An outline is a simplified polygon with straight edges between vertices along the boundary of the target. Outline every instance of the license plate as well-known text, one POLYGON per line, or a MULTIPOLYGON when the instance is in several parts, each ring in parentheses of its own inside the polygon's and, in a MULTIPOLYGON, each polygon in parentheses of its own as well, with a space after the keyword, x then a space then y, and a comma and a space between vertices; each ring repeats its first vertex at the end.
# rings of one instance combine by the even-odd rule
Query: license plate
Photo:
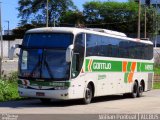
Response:
POLYGON ((45 96, 45 93, 41 92, 36 92, 36 96, 45 96))

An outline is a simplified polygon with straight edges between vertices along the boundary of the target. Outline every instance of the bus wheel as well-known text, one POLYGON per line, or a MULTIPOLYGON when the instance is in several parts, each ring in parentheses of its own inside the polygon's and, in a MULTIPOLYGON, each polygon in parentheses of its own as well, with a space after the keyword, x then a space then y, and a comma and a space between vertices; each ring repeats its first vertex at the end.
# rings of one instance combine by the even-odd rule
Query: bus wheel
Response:
POLYGON ((83 99, 83 103, 85 104, 89 104, 91 102, 93 95, 93 90, 91 85, 89 84, 86 89, 85 93, 85 97, 83 99))
POLYGON ((132 98, 136 98, 138 95, 138 83, 136 82, 134 82, 133 89, 131 95, 132 98))
POLYGON ((138 90, 137 97, 142 97, 143 93, 143 86, 141 85, 138 90))
POLYGON ((50 103, 51 101, 51 99, 43 98, 40 99, 41 103, 46 104, 50 103))

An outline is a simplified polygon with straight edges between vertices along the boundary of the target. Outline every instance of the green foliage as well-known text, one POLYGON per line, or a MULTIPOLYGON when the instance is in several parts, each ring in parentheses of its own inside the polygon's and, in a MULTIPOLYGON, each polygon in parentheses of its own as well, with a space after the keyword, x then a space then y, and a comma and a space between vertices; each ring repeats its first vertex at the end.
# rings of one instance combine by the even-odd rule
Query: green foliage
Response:
POLYGON ((136 26, 132 24, 135 23, 137 20, 137 16, 138 6, 136 3, 132 2, 128 2, 124 3, 120 2, 101 2, 91 1, 93 2, 88 2, 84 4, 84 15, 86 19, 86 24, 92 24, 88 26, 91 27, 96 27, 109 29, 123 32, 127 32, 126 31, 131 33, 134 31, 136 31, 136 26))
POLYGON ((11 74, 7 77, 4 77, 0 79, 0 101, 5 101, 17 99, 21 99, 20 98, 18 94, 18 87, 17 80, 18 80, 17 76, 17 72, 11 74))
MULTIPOLYGON (((129 2, 124 2, 96 1, 86 2, 83 6, 83 12, 78 11, 74 4, 71 0, 49 0, 49 5, 48 9, 49 15, 48 20, 49 18, 49 26, 53 26, 54 20, 56 20, 56 25, 59 26, 84 26, 94 28, 101 28, 113 30, 123 32, 127 34, 133 33, 133 34, 137 33, 138 13, 138 3, 134 2, 134 0, 129 0, 129 2)), ((19 0, 18 4, 19 4, 18 10, 19 12, 19 16, 21 19, 21 25, 28 23, 33 24, 35 28, 36 27, 40 27, 45 26, 46 22, 46 0, 19 0)), ((160 15, 157 15, 157 13, 155 7, 151 6, 146 6, 148 7, 142 5, 141 8, 141 33, 144 33, 144 21, 145 9, 146 7, 147 22, 147 35, 153 35, 157 33, 156 26, 159 26, 158 31, 160 31, 160 15)), ((22 38, 27 29, 25 29, 20 27, 14 31, 15 34, 21 38, 22 38)))
MULTIPOLYGON (((18 4, 19 4, 18 10, 19 12, 19 16, 21 19, 22 20, 21 23, 23 25, 31 21, 31 23, 42 24, 46 23, 46 8, 47 0, 19 0, 18 4)), ((73 3, 72 0, 48 0, 49 4, 48 5, 48 17, 50 26, 53 25, 54 19, 55 18, 57 19, 55 20, 59 22, 59 17, 63 15, 65 12, 76 8, 73 3)))
POLYGON ((88 23, 100 23, 101 19, 103 19, 101 15, 100 16, 100 11, 102 4, 103 3, 98 1, 96 2, 97 1, 93 1, 91 2, 87 2, 83 5, 84 9, 83 11, 85 18, 88 23))
POLYGON ((36 27, 35 25, 27 24, 24 25, 15 29, 13 29, 13 34, 15 37, 15 38, 19 39, 23 38, 26 31, 28 30, 36 27))
POLYGON ((160 66, 155 66, 154 69, 154 74, 156 74, 160 75, 160 66))
MULTIPOLYGON (((87 2, 83 5, 84 7, 84 8, 83 12, 85 17, 86 23, 88 27, 95 27, 109 29, 119 31, 126 33, 137 33, 137 29, 138 13, 138 4, 135 2, 129 1, 131 2, 107 2, 93 1, 91 2, 87 2)), ((153 27, 153 25, 155 22, 155 20, 153 19, 155 15, 155 11, 157 11, 152 7, 147 7, 147 32, 150 33, 154 33, 155 31, 155 27, 153 27)), ((141 16, 141 32, 145 31, 144 30, 144 8, 142 5, 141 16)))
POLYGON ((153 89, 160 89, 160 82, 154 82, 153 87, 153 89))
POLYGON ((82 12, 78 11, 70 11, 66 12, 63 16, 60 17, 60 25, 63 26, 78 26, 82 24, 84 24, 84 17, 82 12))
POLYGON ((148 7, 142 6, 141 14, 141 32, 144 32, 142 30, 144 30, 144 26, 145 20, 144 22, 145 18, 145 7, 146 9, 146 13, 147 27, 147 31, 148 33, 152 33, 154 34, 152 35, 157 34, 158 31, 156 30, 160 30, 160 15, 157 14, 157 11, 155 7, 151 6, 148 7))

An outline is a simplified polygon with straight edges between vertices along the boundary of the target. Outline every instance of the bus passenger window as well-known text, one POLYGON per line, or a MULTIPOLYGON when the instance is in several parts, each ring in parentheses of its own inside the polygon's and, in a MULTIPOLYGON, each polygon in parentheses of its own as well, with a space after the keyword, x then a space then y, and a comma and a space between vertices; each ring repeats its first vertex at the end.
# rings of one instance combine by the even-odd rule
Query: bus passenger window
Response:
POLYGON ((76 37, 74 44, 73 58, 72 61, 72 78, 73 78, 77 77, 81 70, 83 64, 84 58, 85 43, 84 34, 78 34, 76 37))

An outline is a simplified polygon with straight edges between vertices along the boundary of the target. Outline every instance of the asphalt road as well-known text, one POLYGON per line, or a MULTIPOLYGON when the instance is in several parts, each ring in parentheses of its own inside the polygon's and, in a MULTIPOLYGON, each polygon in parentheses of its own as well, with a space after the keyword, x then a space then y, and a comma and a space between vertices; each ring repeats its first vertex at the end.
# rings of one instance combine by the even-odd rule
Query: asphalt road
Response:
POLYGON ((36 99, 32 99, 19 101, 14 101, 4 102, 0 103, 0 113, 4 113, 23 114, 94 114, 113 113, 125 113, 129 114, 136 113, 160 113, 160 90, 153 90, 148 92, 144 93, 143 97, 139 98, 131 99, 133 98, 125 98, 121 95, 108 96, 95 98, 91 104, 87 105, 83 105, 79 100, 59 101, 53 101, 52 103, 44 105, 45 104, 40 103, 40 101, 36 99))

